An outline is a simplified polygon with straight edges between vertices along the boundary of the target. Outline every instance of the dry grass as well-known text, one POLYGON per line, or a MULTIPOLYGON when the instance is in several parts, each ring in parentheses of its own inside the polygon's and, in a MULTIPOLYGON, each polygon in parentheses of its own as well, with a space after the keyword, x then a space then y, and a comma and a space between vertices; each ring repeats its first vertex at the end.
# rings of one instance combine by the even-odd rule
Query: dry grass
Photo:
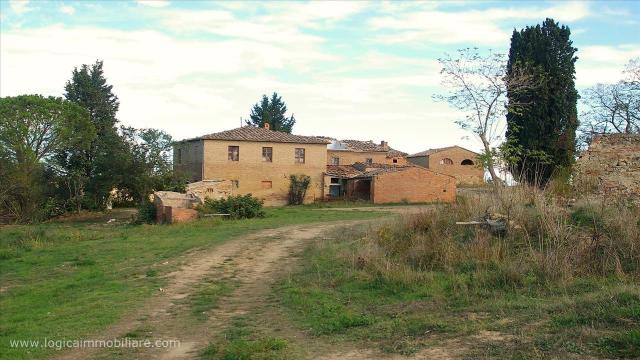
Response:
POLYGON ((410 282, 419 281, 423 277, 422 273, 434 270, 452 272, 475 273, 475 285, 519 287, 525 284, 562 284, 576 277, 589 275, 625 277, 640 275, 640 210, 622 205, 605 205, 595 200, 573 201, 571 205, 563 198, 538 189, 521 186, 502 189, 495 193, 475 194, 462 198, 455 204, 438 211, 409 217, 399 222, 382 227, 365 237, 353 256, 353 264, 388 279, 410 282), (507 231, 499 233, 486 226, 456 225, 456 221, 482 220, 486 214, 499 214, 507 219, 507 231))

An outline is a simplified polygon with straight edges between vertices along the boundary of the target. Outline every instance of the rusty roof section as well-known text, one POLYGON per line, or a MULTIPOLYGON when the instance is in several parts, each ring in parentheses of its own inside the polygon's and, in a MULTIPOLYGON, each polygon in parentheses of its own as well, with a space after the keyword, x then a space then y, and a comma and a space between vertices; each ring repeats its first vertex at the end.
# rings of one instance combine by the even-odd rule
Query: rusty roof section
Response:
POLYGON ((451 146, 439 148, 430 149, 417 153, 405 156, 408 157, 418 157, 427 156, 440 152, 457 148, 470 152, 474 154, 479 155, 479 154, 475 152, 457 145, 453 145, 455 146, 451 146))
POLYGON ((331 142, 325 138, 309 136, 296 135, 278 131, 275 131, 259 127, 247 126, 242 127, 216 133, 209 134, 190 139, 183 140, 183 141, 206 140, 248 141, 259 142, 289 143, 310 144, 328 144, 331 142))

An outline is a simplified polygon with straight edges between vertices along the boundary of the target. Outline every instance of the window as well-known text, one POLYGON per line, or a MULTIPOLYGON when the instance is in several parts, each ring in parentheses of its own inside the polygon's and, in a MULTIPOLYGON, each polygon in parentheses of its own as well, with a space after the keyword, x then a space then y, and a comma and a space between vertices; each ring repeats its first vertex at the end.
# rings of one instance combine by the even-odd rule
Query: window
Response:
POLYGON ((453 161, 449 158, 445 158, 441 159, 439 163, 441 164, 439 165, 453 165, 453 161))
POLYGON ((233 188, 237 188, 235 189, 239 188, 239 180, 232 180, 232 184, 233 188))
POLYGON ((473 161, 469 159, 466 159, 461 162, 461 165, 474 165, 474 162, 473 161))
POLYGON ((373 159, 371 158, 366 158, 365 162, 367 163, 365 164, 371 164, 373 163, 373 159))
POLYGON ((263 162, 272 162, 272 147, 263 147, 262 150, 262 158, 263 162))
POLYGON ((305 163, 305 149, 303 148, 295 148, 295 162, 298 163, 305 163))
POLYGON ((394 158, 392 161, 394 164, 398 163, 398 160, 394 158))
POLYGON ((229 146, 228 149, 228 160, 233 161, 239 161, 239 146, 229 146))
POLYGON ((338 178, 331 178, 330 183, 333 184, 340 184, 340 179, 338 178))
POLYGON ((177 149, 177 162, 178 164, 182 164, 182 149, 177 149))
POLYGON ((262 188, 263 189, 271 189, 272 187, 272 181, 263 181, 261 182, 262 188))
POLYGON ((332 157, 331 160, 331 165, 340 165, 340 158, 338 157, 332 157))

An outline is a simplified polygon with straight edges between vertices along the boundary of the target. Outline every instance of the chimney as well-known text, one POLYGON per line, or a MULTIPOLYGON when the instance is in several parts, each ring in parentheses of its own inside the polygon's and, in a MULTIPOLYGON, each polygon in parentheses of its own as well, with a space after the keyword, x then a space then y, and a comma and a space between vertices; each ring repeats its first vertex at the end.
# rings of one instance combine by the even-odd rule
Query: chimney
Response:
POLYGON ((265 122, 263 126, 265 129, 270 130, 270 124, 267 122, 265 122))
POLYGON ((387 142, 383 140, 380 144, 381 146, 384 150, 384 151, 388 151, 389 149, 388 144, 387 142))

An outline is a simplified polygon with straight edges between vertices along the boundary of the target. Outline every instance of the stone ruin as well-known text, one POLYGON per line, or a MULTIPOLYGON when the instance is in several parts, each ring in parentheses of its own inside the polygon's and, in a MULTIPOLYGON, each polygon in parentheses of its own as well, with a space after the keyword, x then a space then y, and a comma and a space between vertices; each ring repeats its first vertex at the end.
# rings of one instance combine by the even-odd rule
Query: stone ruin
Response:
POLYGON ((594 193, 604 197, 605 201, 615 201, 622 199, 640 205, 640 134, 609 134, 595 137, 589 148, 576 162, 575 183, 578 190, 594 193))
POLYGON ((159 191, 154 193, 154 203, 156 207, 156 218, 158 223, 172 223, 193 221, 198 218, 198 213, 195 209, 196 206, 204 203, 205 199, 210 198, 216 199, 225 198, 232 195, 232 182, 228 180, 205 180, 192 183, 187 185, 186 193, 182 193, 167 191, 159 191))

